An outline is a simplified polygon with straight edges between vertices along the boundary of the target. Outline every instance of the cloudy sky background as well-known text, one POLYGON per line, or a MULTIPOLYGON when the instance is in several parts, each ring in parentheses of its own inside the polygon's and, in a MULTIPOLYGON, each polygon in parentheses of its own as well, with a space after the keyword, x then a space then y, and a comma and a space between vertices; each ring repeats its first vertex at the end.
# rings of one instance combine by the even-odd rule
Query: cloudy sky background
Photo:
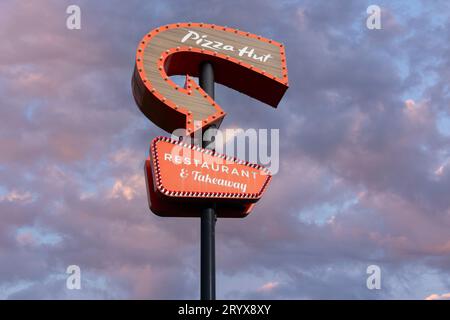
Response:
POLYGON ((81 298, 197 299, 199 295, 199 219, 158 218, 148 210, 143 169, 151 138, 164 133, 142 115, 132 99, 130 82, 136 47, 143 34, 165 23, 196 21, 230 26, 278 40, 286 45, 290 87, 277 110, 229 89, 217 85, 216 100, 228 113, 221 128, 280 128, 280 170, 250 217, 217 221, 217 298, 308 299, 324 298, 377 299, 449 298, 450 286, 450 8, 448 1, 96 1, 47 1, 0 1, 0 97, 0 298, 72 299, 81 298), (82 271, 82 290, 66 290, 66 266, 77 264, 82 271), (382 30, 366 29, 366 8, 371 4, 382 6, 382 30), (366 289, 366 266, 377 264, 382 270, 382 290, 366 289), (72 4, 81 6, 82 30, 66 29, 66 7, 72 4))

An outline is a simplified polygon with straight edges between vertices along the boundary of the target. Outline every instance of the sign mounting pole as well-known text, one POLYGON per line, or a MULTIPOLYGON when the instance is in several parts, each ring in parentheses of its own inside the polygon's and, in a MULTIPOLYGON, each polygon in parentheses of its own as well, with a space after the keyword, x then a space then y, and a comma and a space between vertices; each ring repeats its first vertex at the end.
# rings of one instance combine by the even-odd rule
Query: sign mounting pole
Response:
MULTIPOLYGON (((203 209, 201 216, 201 296, 201 300, 215 300, 215 232, 216 214, 215 205, 213 202, 211 205, 203 209)), ((204 62, 200 65, 199 76, 199 86, 214 100, 214 74, 213 65, 209 62, 204 62)), ((214 150, 215 146, 213 133, 216 128, 213 124, 205 133, 202 138, 202 147, 210 150, 214 150)))

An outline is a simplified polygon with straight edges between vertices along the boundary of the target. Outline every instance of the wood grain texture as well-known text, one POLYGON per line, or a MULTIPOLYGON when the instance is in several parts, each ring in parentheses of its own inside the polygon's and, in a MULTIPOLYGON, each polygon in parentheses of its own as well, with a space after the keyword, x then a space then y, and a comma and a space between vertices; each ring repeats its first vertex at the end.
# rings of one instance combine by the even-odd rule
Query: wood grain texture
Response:
POLYGON ((161 27, 152 31, 143 38, 138 48, 136 59, 136 66, 132 83, 135 100, 141 110, 148 118, 167 131, 172 132, 181 123, 187 134, 191 134, 197 130, 204 129, 212 124, 219 125, 226 113, 191 79, 187 76, 185 88, 179 87, 170 79, 170 75, 184 75, 197 76, 200 63, 208 60, 214 65, 216 81, 276 107, 288 86, 288 78, 284 50, 284 46, 275 41, 234 29, 214 25, 197 23, 179 23, 161 27), (171 123, 169 117, 173 117, 173 126, 171 123))

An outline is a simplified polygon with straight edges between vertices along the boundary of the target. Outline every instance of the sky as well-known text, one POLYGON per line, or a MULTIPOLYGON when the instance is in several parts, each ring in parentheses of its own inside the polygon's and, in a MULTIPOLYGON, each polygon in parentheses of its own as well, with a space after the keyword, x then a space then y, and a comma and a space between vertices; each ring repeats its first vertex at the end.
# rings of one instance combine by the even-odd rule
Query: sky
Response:
POLYGON ((193 21, 226 25, 274 39, 285 44, 290 87, 276 110, 226 87, 216 85, 216 100, 228 114, 221 128, 272 128, 280 130, 280 168, 254 211, 244 219, 218 219, 216 229, 217 299, 450 299, 450 4, 446 1, 255 1, 78 1, 74 0, 16 1, 0 1, 0 98, 0 299, 199 299, 199 218, 159 218, 148 210, 143 167, 152 138, 167 134, 150 122, 136 107, 130 87, 137 43, 146 33, 162 24, 193 21), (374 4, 381 7, 381 30, 366 28, 367 6, 374 4), (68 5, 78 5, 81 10, 81 30, 68 30, 66 24, 68 5), (369 290, 366 285, 367 267, 375 264, 381 270, 381 289, 369 290), (79 265, 81 272, 81 290, 69 290, 66 285, 69 265, 79 265))

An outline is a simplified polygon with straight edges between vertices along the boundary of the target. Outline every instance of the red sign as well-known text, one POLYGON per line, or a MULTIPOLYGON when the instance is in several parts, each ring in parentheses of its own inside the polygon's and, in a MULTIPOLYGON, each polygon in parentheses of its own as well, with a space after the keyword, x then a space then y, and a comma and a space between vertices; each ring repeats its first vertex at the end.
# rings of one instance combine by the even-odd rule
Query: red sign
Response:
MULTIPOLYGON (((153 211, 161 211, 162 202, 177 202, 181 201, 202 202, 213 200, 222 206, 222 215, 219 208, 219 216, 233 215, 243 216, 249 213, 253 203, 260 199, 271 179, 271 175, 267 169, 257 164, 250 163, 195 146, 177 142, 165 137, 156 137, 151 144, 150 158, 146 161, 147 183, 150 204, 153 211)), ((172 213, 159 212, 160 215, 181 216, 192 216, 189 212, 180 213, 175 209, 172 213)), ((202 210, 193 213, 194 216, 198 216, 202 210)), ((183 212, 188 206, 182 208, 183 212)))
POLYGON ((187 135, 192 135, 195 131, 206 128, 213 124, 219 126, 226 114, 224 110, 197 84, 189 76, 197 77, 201 62, 208 61, 214 65, 215 81, 250 96, 274 107, 278 104, 288 87, 288 78, 284 45, 276 41, 247 32, 228 27, 202 23, 177 23, 162 26, 149 32, 141 40, 136 53, 136 62, 132 81, 133 95, 139 108, 150 120, 161 128, 171 133, 176 129, 184 128, 187 135), (187 75, 185 87, 181 87, 171 80, 171 75, 187 75))
POLYGON ((163 194, 169 197, 178 197, 226 199, 243 199, 256 201, 260 198, 271 178, 268 170, 261 166, 216 153, 212 151, 184 143, 180 143, 165 137, 157 137, 151 142, 151 163, 157 189, 163 194))

